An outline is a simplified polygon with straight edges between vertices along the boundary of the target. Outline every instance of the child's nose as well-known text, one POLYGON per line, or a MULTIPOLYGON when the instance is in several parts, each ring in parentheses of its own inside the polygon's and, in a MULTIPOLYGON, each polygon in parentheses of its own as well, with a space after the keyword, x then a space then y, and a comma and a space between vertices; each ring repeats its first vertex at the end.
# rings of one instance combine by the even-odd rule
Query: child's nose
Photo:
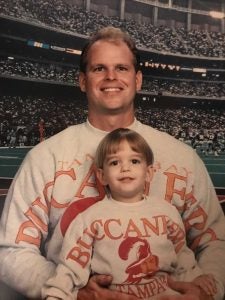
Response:
POLYGON ((130 167, 130 163, 128 162, 124 162, 121 167, 123 173, 124 172, 129 171, 130 167))

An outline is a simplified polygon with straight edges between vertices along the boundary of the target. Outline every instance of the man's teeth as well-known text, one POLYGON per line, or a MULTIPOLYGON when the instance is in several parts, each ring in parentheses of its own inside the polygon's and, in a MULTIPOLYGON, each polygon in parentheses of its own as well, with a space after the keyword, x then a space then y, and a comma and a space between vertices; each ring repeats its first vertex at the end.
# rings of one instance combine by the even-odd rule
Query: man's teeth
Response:
POLYGON ((103 90, 107 92, 121 91, 120 90, 119 88, 118 88, 104 88, 103 90))

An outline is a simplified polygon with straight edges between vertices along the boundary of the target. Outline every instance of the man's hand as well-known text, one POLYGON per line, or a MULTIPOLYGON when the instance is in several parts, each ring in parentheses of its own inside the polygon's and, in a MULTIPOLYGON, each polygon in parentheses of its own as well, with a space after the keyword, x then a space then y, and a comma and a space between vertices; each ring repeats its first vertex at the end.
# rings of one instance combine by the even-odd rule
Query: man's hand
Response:
POLYGON ((119 291, 114 291, 107 288, 110 284, 112 280, 112 277, 108 275, 93 275, 89 280, 86 286, 78 291, 77 300, 138 300, 138 298, 134 296, 118 292, 119 291))
POLYGON ((213 275, 211 274, 203 274, 197 277, 193 280, 193 283, 198 286, 205 291, 207 295, 212 295, 212 296, 216 294, 217 292, 216 282, 213 275))
POLYGON ((191 282, 183 282, 175 281, 170 278, 168 278, 168 283, 170 288, 180 293, 182 295, 171 295, 159 297, 159 299, 157 300, 211 300, 215 299, 213 297, 206 294, 205 291, 200 288, 193 283, 191 282))

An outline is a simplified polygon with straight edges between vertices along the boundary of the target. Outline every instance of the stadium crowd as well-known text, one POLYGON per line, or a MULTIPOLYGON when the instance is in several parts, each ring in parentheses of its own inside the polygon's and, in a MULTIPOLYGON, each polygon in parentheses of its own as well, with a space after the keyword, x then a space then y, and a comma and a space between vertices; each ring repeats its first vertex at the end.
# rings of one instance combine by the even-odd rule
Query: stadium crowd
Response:
POLYGON ((72 5, 62 0, 49 1, 43 0, 12 0, 10 1, 0 0, 0 11, 2 15, 14 17, 23 20, 49 26, 55 28, 69 32, 82 34, 87 36, 95 30, 101 27, 109 25, 117 26, 126 30, 134 37, 137 42, 138 47, 152 49, 160 51, 187 55, 191 55, 205 57, 225 57, 225 34, 220 32, 211 32, 200 30, 193 30, 187 31, 184 27, 178 28, 172 28, 168 26, 153 26, 150 19, 149 23, 145 22, 138 23, 131 19, 120 20, 119 17, 109 17, 97 12, 84 10, 83 8, 72 5))
MULTIPOLYGON (((87 109, 86 105, 83 101, 76 99, 64 99, 32 97, 10 96, 2 96, 0 100, 0 147, 32 146, 40 142, 41 139, 47 138, 69 126, 75 124, 82 122, 86 119, 87 113, 87 109)), ((136 116, 143 122, 170 134, 197 149, 206 155, 209 154, 219 155, 225 151, 225 110, 202 108, 189 108, 187 107, 173 108, 146 107, 138 105, 136 112, 136 116)))
MULTIPOLYGON (((48 62, 29 61, 25 59, 9 59, 5 58, 0 60, 0 74, 3 76, 20 76, 31 79, 42 80, 48 80, 52 81, 78 85, 78 79, 79 67, 75 66, 48 62)), ((225 82, 213 81, 207 81, 187 80, 167 78, 156 78, 145 75, 142 89, 143 91, 155 94, 161 93, 167 95, 179 95, 186 96, 216 98, 218 99, 223 98, 225 99, 225 82)))
POLYGON ((185 80, 168 78, 164 78, 144 77, 142 89, 144 91, 152 93, 161 93, 165 95, 175 95, 199 97, 210 98, 210 99, 217 98, 217 99, 221 98, 225 98, 225 82, 218 82, 195 80, 185 80))
POLYGON ((40 126, 44 129, 43 138, 50 137, 68 126, 82 122, 86 119, 86 114, 85 105, 82 101, 76 100, 70 100, 60 99, 60 101, 56 101, 54 97, 42 98, 27 96, 28 97, 12 96, 1 96, 0 101, 0 146, 6 147, 27 146, 33 146, 40 142, 40 126))
MULTIPOLYGON (((61 0, 50 1, 42 0, 38 1, 32 0, 14 0, 8 1, 0 0, 0 15, 9 16, 43 25, 52 27, 72 33, 79 33, 87 36, 100 27, 111 25, 117 26, 126 30, 137 40, 137 46, 166 52, 207 57, 225 57, 225 34, 218 32, 212 32, 193 30, 187 31, 183 28, 174 28, 162 26, 155 27, 150 23, 138 23, 131 19, 127 20, 121 20, 117 17, 108 17, 100 13, 92 11, 88 12, 81 8, 61 0)), ((46 99, 37 97, 3 96, 0 99, 0 146, 6 147, 27 146, 32 146, 40 142, 41 138, 46 138, 73 124, 80 123, 86 119, 86 108, 81 100, 63 99, 57 100, 52 97, 46 99)), ((211 153, 217 155, 225 149, 225 112, 214 109, 194 109, 183 107, 178 109, 144 108, 140 106, 137 110, 137 115, 140 120, 157 128, 165 131, 195 148, 199 148, 204 154, 211 153)), ((12 59, 0 58, 0 76, 20 77, 38 80, 47 80, 71 85, 78 84, 78 67, 63 63, 48 62, 16 57, 12 59)), ((169 95, 211 98, 221 99, 225 98, 225 83, 221 81, 187 80, 167 78, 158 78, 151 76, 145 76, 142 91, 155 95, 161 94, 169 95)))
POLYGON ((136 115, 142 122, 167 133, 191 146, 205 155, 212 154, 217 156, 225 151, 225 110, 214 109, 205 107, 203 108, 190 108, 183 106, 179 108, 158 108, 156 107, 148 109, 139 106, 136 111, 136 115))
POLYGON ((0 59, 0 75, 15 76, 28 77, 29 79, 48 80, 66 83, 74 84, 74 82, 78 82, 78 75, 79 69, 75 66, 71 66, 63 64, 59 64, 48 62, 44 63, 46 62, 31 61, 24 59, 19 59, 13 58, 15 59, 0 59))

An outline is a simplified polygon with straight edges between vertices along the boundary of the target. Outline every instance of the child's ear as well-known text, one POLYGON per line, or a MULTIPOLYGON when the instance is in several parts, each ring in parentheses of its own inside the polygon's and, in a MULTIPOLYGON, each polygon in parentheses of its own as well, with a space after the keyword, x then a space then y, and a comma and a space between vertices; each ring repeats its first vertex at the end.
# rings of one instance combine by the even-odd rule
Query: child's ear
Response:
POLYGON ((107 185, 107 184, 104 178, 104 173, 102 169, 98 168, 96 168, 96 175, 99 181, 102 185, 107 185))
POLYGON ((152 179, 154 174, 154 169, 152 165, 150 165, 147 167, 146 178, 146 182, 151 182, 152 179))

